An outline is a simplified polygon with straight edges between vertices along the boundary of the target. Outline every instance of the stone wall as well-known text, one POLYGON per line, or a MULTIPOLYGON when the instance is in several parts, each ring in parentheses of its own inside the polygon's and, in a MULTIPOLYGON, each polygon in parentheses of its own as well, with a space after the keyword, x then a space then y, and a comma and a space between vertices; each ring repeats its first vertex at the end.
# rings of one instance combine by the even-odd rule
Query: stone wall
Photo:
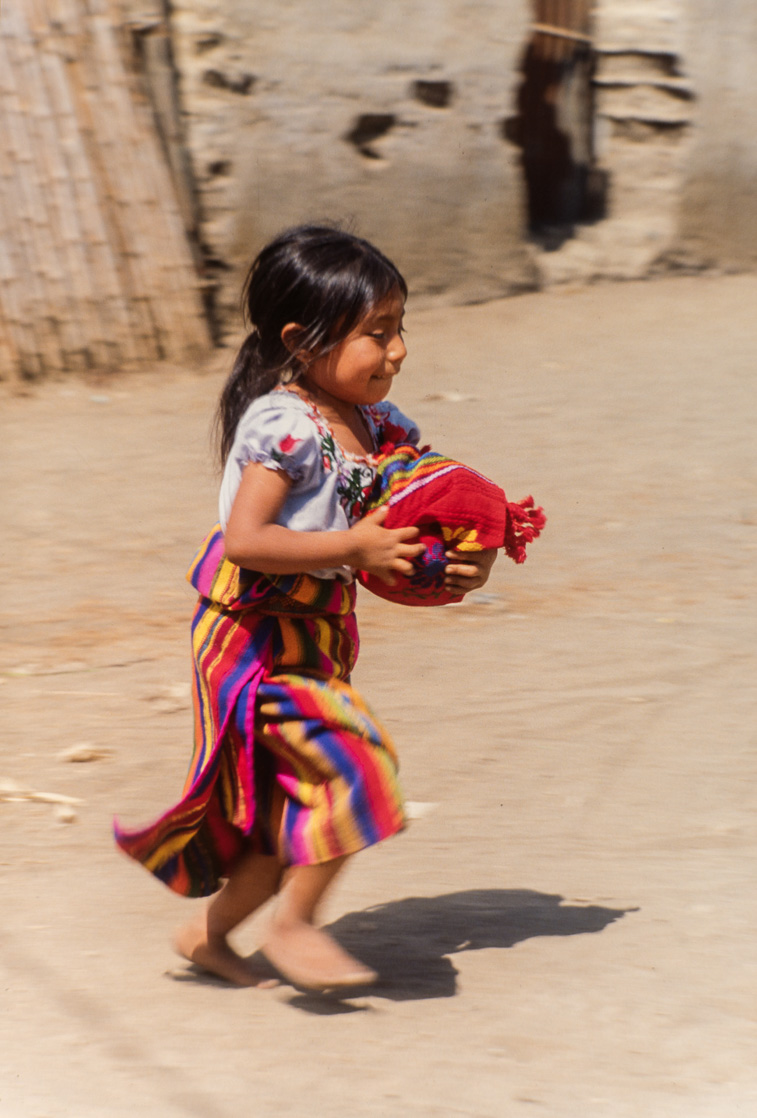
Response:
MULTIPOLYGON (((412 5, 397 1, 337 0, 321 7, 298 0, 176 0, 170 7, 170 28, 185 146, 190 157, 199 208, 199 227, 208 281, 217 287, 217 314, 222 323, 238 321, 238 295, 245 267, 260 245, 283 226, 307 220, 337 220, 378 242, 402 267, 416 296, 438 295, 451 302, 482 300, 531 286, 598 279, 640 278, 671 267, 753 267, 757 261, 757 97, 753 97, 757 10, 738 0, 595 0, 592 152, 599 180, 607 185, 602 211, 549 241, 529 238, 521 152, 508 126, 517 114, 521 69, 535 7, 528 0, 420 0, 412 5)), ((565 83, 556 115, 576 113, 575 86, 565 83)), ((125 0, 141 10, 166 0, 125 0)))
POLYGON ((697 108, 685 43, 685 0, 598 0, 595 11, 595 157, 609 184, 605 219, 576 228, 576 235, 557 251, 538 253, 539 273, 544 284, 602 278, 623 279, 640 278, 664 266, 677 245, 681 191, 692 142, 692 126, 697 108))
POLYGON ((757 49, 757 8, 752 0, 687 0, 686 48, 693 83, 698 96, 697 123, 682 190, 678 255, 683 264, 734 269, 753 269, 757 264, 757 49))
POLYGON ((415 294, 441 293, 452 302, 483 300, 535 284, 533 261, 523 235, 522 188, 518 151, 503 137, 502 122, 511 110, 520 56, 527 33, 528 8, 521 0, 420 0, 412 5, 398 0, 332 0, 325 6, 293 0, 229 0, 223 6, 211 0, 177 0, 172 6, 172 33, 188 142, 201 202, 204 246, 220 280, 219 308, 224 315, 235 307, 243 268, 262 243, 285 225, 316 219, 340 220, 377 243, 402 267, 415 294))
POLYGON ((597 0, 595 11, 595 155, 609 185, 605 220, 576 227, 575 235, 554 252, 536 251, 540 282, 545 285, 576 280, 641 278, 669 268, 751 269, 757 265, 757 17, 757 8, 748 0, 597 0))

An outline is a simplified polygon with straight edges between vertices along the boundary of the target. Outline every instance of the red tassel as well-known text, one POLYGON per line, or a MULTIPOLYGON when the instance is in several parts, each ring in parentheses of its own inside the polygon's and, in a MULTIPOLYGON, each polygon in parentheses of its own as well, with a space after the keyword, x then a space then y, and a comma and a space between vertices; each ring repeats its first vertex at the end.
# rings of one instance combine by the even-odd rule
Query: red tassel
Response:
POLYGON ((541 532, 546 523, 546 517, 541 506, 534 506, 533 497, 529 496, 519 502, 508 502, 507 509, 508 513, 506 526, 504 547, 507 555, 519 565, 526 560, 526 544, 532 542, 541 532))

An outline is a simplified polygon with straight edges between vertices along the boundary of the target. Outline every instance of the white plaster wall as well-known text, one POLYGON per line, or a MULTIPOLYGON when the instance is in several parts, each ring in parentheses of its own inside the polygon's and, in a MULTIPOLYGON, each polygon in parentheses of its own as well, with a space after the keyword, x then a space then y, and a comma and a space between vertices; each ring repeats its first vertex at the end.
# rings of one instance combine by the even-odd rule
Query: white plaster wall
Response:
POLYGON ((295 0, 175 0, 172 26, 188 140, 201 198, 204 238, 213 256, 223 263, 222 310, 233 307, 243 268, 263 242, 285 225, 318 218, 346 220, 360 233, 376 241, 400 265, 416 293, 444 292, 451 301, 473 301, 502 294, 534 283, 533 263, 525 238, 519 152, 502 137, 502 120, 511 114, 529 13, 527 0, 382 0, 331 0, 324 5, 295 0), (372 159, 346 138, 361 114, 393 115, 394 125, 370 146, 372 159), (451 96, 446 108, 425 104, 414 94, 415 81, 450 82, 451 96))
POLYGON ((186 135, 200 197, 203 238, 219 288, 219 311, 227 321, 236 314, 241 278, 252 255, 279 228, 306 220, 339 219, 385 248, 405 272, 415 295, 440 294, 450 302, 481 300, 533 285, 606 278, 640 278, 673 265, 753 268, 757 262, 757 7, 752 0, 596 0, 596 157, 609 179, 607 215, 595 225, 584 225, 555 252, 539 251, 527 241, 520 152, 503 138, 502 121, 513 114, 531 8, 529 0, 334 0, 322 5, 295 0, 174 0, 171 21, 186 135), (392 118, 392 127, 361 149, 347 137, 365 113, 392 118), (449 82, 450 100, 444 107, 421 102, 414 82, 449 82))
POLYGON ((698 98, 697 119, 693 145, 682 190, 680 214, 680 255, 683 263, 729 269, 750 269, 757 266, 757 6, 753 0, 686 0, 686 49, 698 98))

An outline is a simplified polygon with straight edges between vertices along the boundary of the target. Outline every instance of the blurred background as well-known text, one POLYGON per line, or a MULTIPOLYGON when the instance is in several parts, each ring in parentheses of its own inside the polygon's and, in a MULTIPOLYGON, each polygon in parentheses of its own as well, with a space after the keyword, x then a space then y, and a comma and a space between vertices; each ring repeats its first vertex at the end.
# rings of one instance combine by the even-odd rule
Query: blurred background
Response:
POLYGON ((0 133, 3 150, 0 196, 0 368, 5 378, 194 358, 238 326, 238 292, 246 264, 265 240, 286 225, 312 219, 338 220, 375 241, 403 268, 415 296, 461 304, 568 282, 642 278, 668 269, 750 271, 757 261, 757 74, 757 10, 749 0, 442 0, 409 4, 394 0, 331 0, 326 6, 292 0, 3 0, 0 17, 0 133))
MULTIPOLYGON (((604 1118, 752 1118, 756 1115, 757 719, 757 402, 753 371, 757 340, 757 4, 742 0, 0 0, 0 473, 2 484, 0 663, 0 1117, 10 1118, 604 1118), (376 241, 406 273, 412 294, 408 359, 392 397, 436 447, 544 505, 550 521, 524 568, 499 561, 484 591, 451 608, 415 611, 361 595, 364 644, 355 680, 397 741, 413 824, 400 841, 365 851, 328 904, 333 934, 383 974, 374 995, 343 1000, 310 998, 284 984, 272 991, 234 991, 175 960, 169 941, 186 903, 113 851, 112 816, 137 827, 177 799, 193 741, 188 629, 195 596, 182 575, 218 510, 209 428, 240 322, 239 286, 255 250, 286 224, 335 219, 376 241)), ((240 950, 255 952, 267 913, 240 932, 240 950)))

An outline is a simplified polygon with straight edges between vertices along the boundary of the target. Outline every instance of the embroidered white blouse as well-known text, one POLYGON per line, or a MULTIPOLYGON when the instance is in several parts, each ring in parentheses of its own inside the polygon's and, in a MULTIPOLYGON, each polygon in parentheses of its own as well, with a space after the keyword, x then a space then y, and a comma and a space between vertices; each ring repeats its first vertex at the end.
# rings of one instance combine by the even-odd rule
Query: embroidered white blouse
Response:
MULTIPOLYGON (((360 407, 374 444, 374 455, 360 456, 346 451, 338 444, 328 423, 315 405, 295 392, 281 388, 254 400, 240 419, 222 479, 219 501, 219 518, 224 531, 245 465, 257 461, 267 468, 285 472, 293 481, 277 522, 293 531, 346 530, 361 517, 375 480, 377 455, 385 443, 406 442, 417 446, 420 436, 417 426, 389 401, 360 407)), ((310 572, 319 577, 352 581, 352 571, 347 567, 310 572)))

